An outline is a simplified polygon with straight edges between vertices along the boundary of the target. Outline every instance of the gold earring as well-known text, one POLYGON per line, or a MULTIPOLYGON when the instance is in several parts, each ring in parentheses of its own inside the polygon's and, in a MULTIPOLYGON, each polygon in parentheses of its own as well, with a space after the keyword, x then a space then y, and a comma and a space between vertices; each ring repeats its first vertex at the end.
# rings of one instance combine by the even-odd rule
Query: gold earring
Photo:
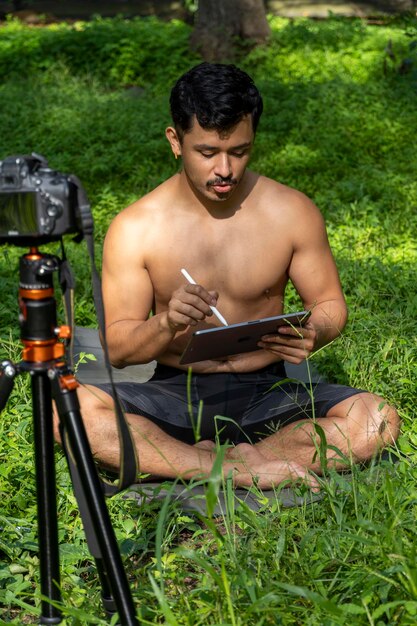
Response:
POLYGON ((175 160, 179 159, 178 158, 178 154, 176 153, 174 153, 175 160))

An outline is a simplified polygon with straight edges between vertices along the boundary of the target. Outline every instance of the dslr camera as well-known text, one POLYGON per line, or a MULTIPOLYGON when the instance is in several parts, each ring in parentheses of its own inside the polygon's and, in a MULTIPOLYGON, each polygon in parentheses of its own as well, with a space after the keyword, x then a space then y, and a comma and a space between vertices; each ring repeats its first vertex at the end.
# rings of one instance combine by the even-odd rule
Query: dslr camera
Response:
POLYGON ((19 155, 7 157, 0 161, 0 243, 7 243, 22 246, 36 246, 61 239, 64 234, 76 234, 75 240, 80 241, 85 233, 92 234, 93 222, 90 208, 85 192, 76 176, 61 173, 50 168, 46 158, 33 152, 31 155, 19 155))

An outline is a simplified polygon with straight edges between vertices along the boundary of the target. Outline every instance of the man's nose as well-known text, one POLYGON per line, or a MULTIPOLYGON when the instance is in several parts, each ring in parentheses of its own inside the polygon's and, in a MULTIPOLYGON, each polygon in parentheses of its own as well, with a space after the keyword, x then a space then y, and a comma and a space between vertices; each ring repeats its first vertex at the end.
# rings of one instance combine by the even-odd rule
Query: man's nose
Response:
POLYGON ((232 170, 229 155, 225 154, 219 154, 216 160, 215 167, 215 175, 224 178, 229 178, 232 174, 232 170))

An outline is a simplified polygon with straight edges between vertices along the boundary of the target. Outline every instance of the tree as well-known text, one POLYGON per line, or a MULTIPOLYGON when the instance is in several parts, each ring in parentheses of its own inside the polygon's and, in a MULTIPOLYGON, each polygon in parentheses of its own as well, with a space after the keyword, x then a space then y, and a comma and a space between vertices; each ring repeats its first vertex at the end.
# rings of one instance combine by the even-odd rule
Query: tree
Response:
POLYGON ((198 0, 198 8, 196 14, 195 26, 191 41, 192 48, 197 51, 208 61, 219 61, 232 58, 237 39, 251 40, 254 44, 263 42, 270 36, 270 28, 266 18, 264 0, 198 0))

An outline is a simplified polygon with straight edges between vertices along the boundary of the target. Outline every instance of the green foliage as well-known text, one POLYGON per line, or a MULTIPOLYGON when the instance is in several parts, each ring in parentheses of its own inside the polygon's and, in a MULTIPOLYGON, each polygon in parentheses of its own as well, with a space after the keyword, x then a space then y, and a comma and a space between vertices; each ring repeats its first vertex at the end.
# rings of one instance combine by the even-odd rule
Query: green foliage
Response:
POLYGON ((316 360, 329 378, 378 392, 397 404, 407 416, 415 401, 415 315, 417 308, 415 292, 417 186, 415 180, 415 156, 412 138, 417 92, 417 77, 411 72, 404 74, 398 71, 416 36, 415 21, 388 27, 371 28, 359 20, 351 21, 332 19, 322 23, 273 19, 273 39, 269 47, 256 49, 245 61, 245 67, 250 70, 264 93, 266 104, 256 148, 255 167, 270 176, 302 190, 314 199, 326 217, 329 235, 350 309, 350 324, 341 341, 317 355, 316 360), (384 63, 388 41, 397 61, 396 71, 386 73, 384 63))
MULTIPOLYGON (((353 469, 350 478, 330 473, 323 482, 324 499, 320 503, 289 510, 265 501, 261 514, 233 501, 230 484, 223 485, 227 505, 220 519, 211 516, 221 481, 217 462, 206 490, 207 516, 188 516, 169 499, 161 505, 113 498, 109 505, 142 623, 247 625, 304 624, 313 626, 415 624, 417 609, 415 459, 417 428, 415 422, 417 363, 415 270, 417 258, 417 160, 414 147, 417 80, 414 67, 415 19, 374 27, 360 20, 331 19, 322 21, 271 19, 272 38, 268 45, 251 50, 240 62, 261 88, 266 103, 253 160, 254 169, 306 192, 322 209, 350 308, 350 322, 342 338, 313 358, 329 378, 379 392, 398 406, 404 421, 400 447, 408 456, 394 467, 389 464, 353 469), (404 59, 410 59, 409 71, 401 71, 404 59)), ((13 20, 0 28, 0 114, 3 156, 34 151, 45 155, 54 168, 79 175, 89 194, 95 217, 98 259, 107 225, 119 210, 175 172, 176 167, 162 133, 169 120, 168 89, 178 75, 199 60, 188 51, 189 27, 179 22, 164 23, 151 19, 97 21, 32 29, 13 20)), ((4 623, 36 623, 40 601, 29 379, 21 375, 0 421, 0 490, 3 504, 0 519, 0 602, 4 623)), ((57 450, 57 472, 64 613, 68 624, 106 623, 100 609, 99 588, 93 562, 87 551, 64 459, 57 450)), ((17 260, 22 250, 3 248, 0 258, 2 297, 0 312, 1 358, 19 359, 17 316, 17 260)), ((77 278, 76 324, 95 326, 85 245, 68 244, 68 253, 77 278)), ((296 294, 288 289, 288 306, 296 305, 296 294)))
POLYGON ((188 48, 189 28, 180 22, 174 21, 167 23, 159 22, 152 18, 138 18, 128 21, 121 18, 106 19, 98 18, 90 22, 79 22, 72 25, 66 23, 56 24, 45 29, 29 28, 17 20, 11 19, 2 33, 0 48, 0 72, 4 79, 13 76, 30 76, 34 72, 44 71, 60 62, 66 65, 73 74, 90 74, 109 85, 119 85, 134 84, 143 86, 157 83, 161 86, 167 81, 173 81, 186 63, 192 64, 188 48), (168 66, 165 58, 171 59, 168 66))

